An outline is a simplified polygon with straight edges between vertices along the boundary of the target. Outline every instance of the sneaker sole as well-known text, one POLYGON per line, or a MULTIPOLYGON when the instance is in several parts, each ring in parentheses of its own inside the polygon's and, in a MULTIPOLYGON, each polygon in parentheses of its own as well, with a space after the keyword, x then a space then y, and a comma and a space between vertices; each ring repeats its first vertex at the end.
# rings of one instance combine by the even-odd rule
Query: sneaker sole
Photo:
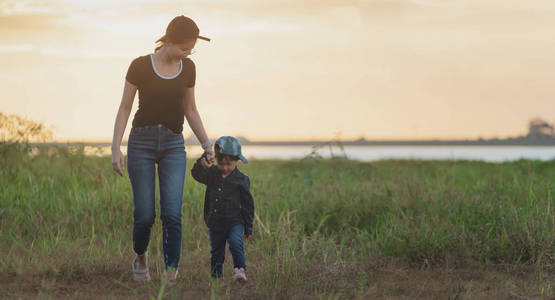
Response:
POLYGON ((150 276, 141 276, 143 275, 138 276, 134 274, 133 279, 135 280, 133 281, 140 282, 150 282, 151 280, 150 276))
POLYGON ((134 263, 132 263, 132 267, 133 279, 138 282, 147 282, 151 281, 151 279, 149 273, 149 269, 147 268, 143 270, 135 269, 135 267, 134 263))
POLYGON ((246 282, 247 280, 248 279, 238 276, 235 277, 234 275, 233 279, 234 281, 241 282, 246 282))

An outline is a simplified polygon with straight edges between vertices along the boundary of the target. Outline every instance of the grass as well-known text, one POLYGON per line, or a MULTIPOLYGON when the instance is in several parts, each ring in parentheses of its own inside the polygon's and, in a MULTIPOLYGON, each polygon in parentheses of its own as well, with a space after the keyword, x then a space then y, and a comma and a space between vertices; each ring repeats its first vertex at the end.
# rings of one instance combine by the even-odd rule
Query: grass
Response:
MULTIPOLYGON (((193 161, 188 161, 183 207, 183 238, 179 288, 165 290, 160 278, 163 268, 161 241, 161 221, 157 220, 153 230, 149 251, 154 280, 150 285, 138 286, 130 278, 130 264, 133 257, 131 235, 133 203, 129 179, 118 177, 111 169, 110 157, 85 156, 81 147, 29 149, 24 145, 0 145, 0 294, 13 298, 94 298, 101 294, 105 298, 258 298, 327 298, 407 297, 472 299, 483 298, 554 297, 555 255, 555 161, 535 161, 523 160, 512 162, 389 160, 368 163, 345 160, 330 160, 254 161, 239 168, 250 176, 256 208, 255 234, 246 246, 249 282, 245 285, 211 282, 208 275, 209 247, 207 232, 202 217, 204 187, 193 180, 189 171, 193 161)), ((226 272, 231 268, 229 252, 226 258, 226 272)), ((156 194, 157 216, 159 216, 159 198, 156 194)))

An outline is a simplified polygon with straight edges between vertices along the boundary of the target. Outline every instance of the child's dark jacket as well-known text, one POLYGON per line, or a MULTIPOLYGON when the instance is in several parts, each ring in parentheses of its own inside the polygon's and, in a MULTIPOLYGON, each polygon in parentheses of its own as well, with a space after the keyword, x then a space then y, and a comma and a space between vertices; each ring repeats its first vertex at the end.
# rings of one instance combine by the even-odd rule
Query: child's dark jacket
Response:
POLYGON ((237 224, 244 224, 246 234, 251 236, 254 216, 254 201, 250 189, 250 182, 249 177, 241 172, 236 168, 224 179, 221 174, 216 165, 206 169, 198 159, 192 168, 191 173, 194 179, 207 186, 205 195, 204 206, 204 220, 206 224, 211 230, 220 231, 237 224))

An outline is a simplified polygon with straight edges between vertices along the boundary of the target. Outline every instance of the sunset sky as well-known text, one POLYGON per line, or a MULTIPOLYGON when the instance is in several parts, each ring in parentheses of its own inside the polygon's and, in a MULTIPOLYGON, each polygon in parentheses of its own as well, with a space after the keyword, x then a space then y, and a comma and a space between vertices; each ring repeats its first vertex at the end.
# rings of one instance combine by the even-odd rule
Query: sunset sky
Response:
MULTIPOLYGON (((525 134, 527 123, 532 117, 540 117, 552 123, 555 119, 555 0, 368 0, 364 1, 332 0, 207 0, 185 1, 128 0, 122 1, 94 0, 89 1, 63 0, 36 1, 2 0, 0 4, 0 112, 15 114, 56 126, 55 139, 80 139, 111 140, 115 118, 121 98, 125 74, 132 59, 153 52, 155 43, 173 17, 183 14, 195 20, 202 34, 213 39, 210 43, 199 41, 192 58, 197 68, 196 92, 197 105, 209 136, 242 135, 253 140, 330 139, 339 134, 342 139, 403 139, 505 137, 525 134)), ((126 139, 138 102, 136 98, 125 135, 126 139)), ((185 125, 184 133, 187 137, 192 131, 185 125)))

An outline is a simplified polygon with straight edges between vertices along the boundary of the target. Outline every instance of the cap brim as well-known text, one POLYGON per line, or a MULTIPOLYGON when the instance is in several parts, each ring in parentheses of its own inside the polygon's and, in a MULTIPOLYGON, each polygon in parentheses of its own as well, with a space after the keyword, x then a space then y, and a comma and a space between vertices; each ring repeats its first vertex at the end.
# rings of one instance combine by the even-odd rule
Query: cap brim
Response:
MULTIPOLYGON (((200 35, 196 38, 204 40, 209 42, 211 39, 207 37, 201 36, 200 35)), ((163 36, 159 38, 156 42, 156 43, 160 41, 161 41, 166 38, 166 35, 163 35, 163 36)))
POLYGON ((239 157, 244 164, 248 164, 248 160, 241 154, 240 153, 239 157))
POLYGON ((199 34, 198 38, 206 41, 210 41, 211 39, 207 37, 201 36, 199 34))

